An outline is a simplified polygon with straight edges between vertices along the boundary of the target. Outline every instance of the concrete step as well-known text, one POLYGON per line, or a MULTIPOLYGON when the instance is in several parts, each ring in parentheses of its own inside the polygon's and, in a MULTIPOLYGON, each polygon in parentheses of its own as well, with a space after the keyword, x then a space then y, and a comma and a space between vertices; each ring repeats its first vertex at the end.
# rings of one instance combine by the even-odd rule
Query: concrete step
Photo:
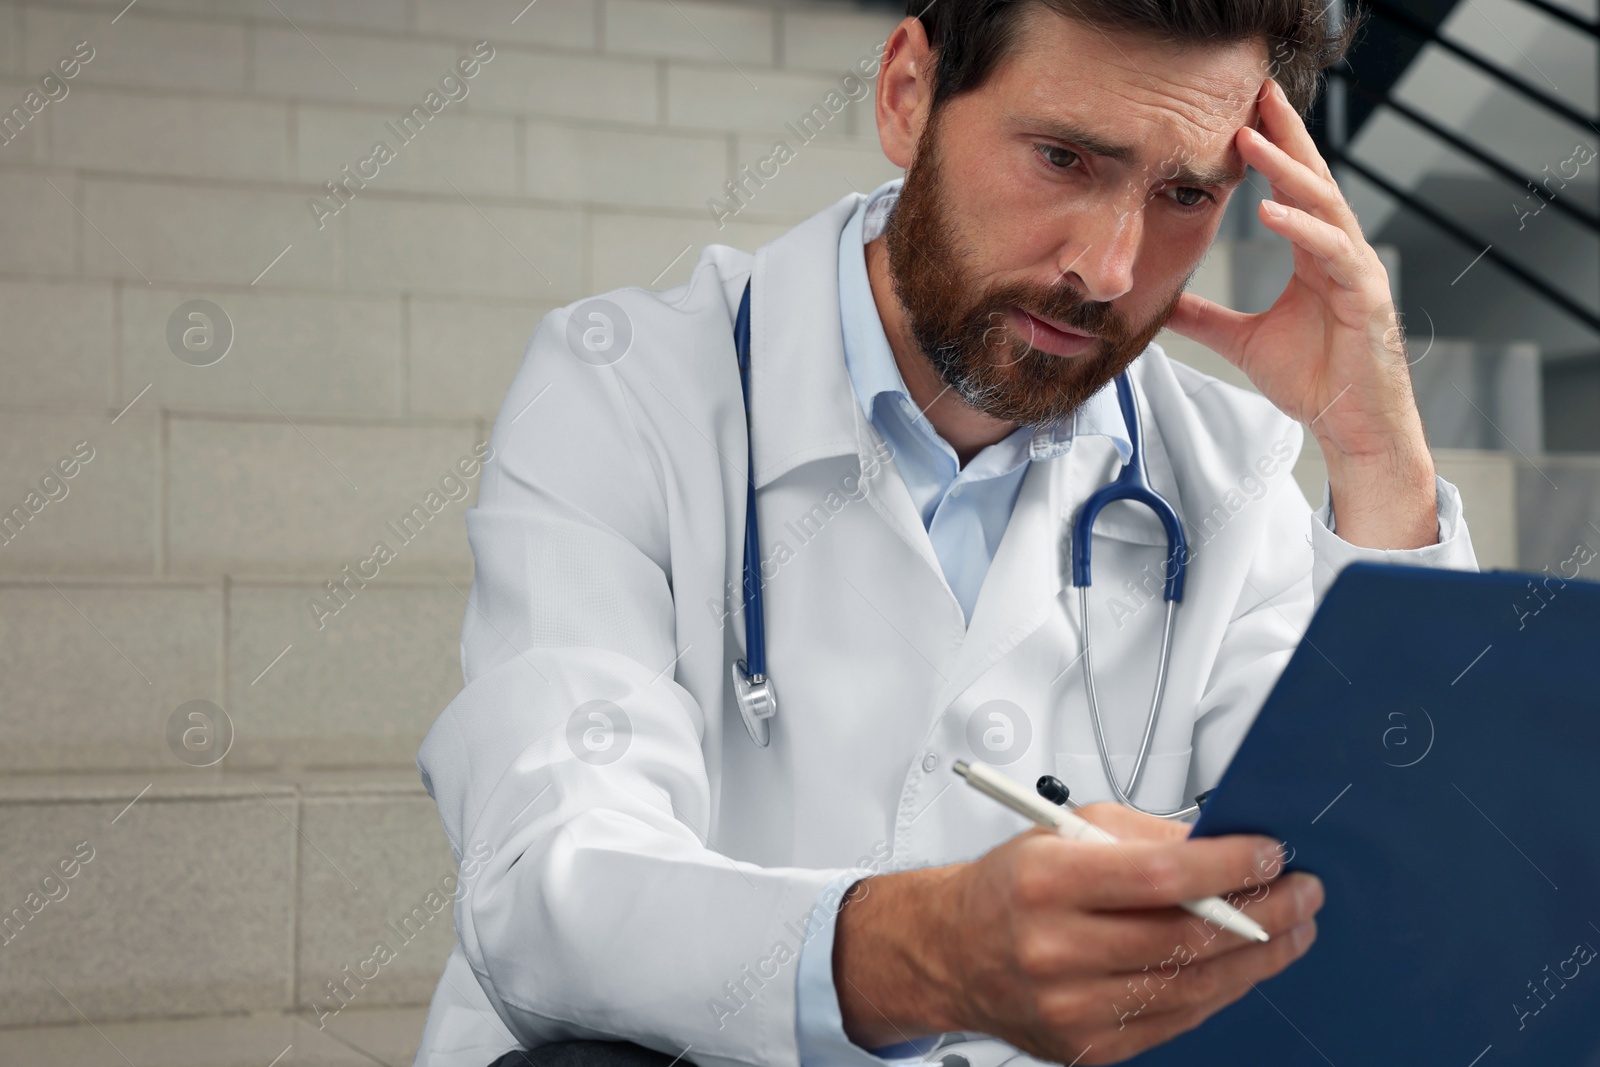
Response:
POLYGON ((0 1029, 0 1067, 156 1067, 321 1067, 410 1067, 419 1042, 427 1010, 422 1007, 381 1009, 351 1009, 320 1029, 312 1015, 269 1013, 136 1022, 27 1027, 0 1029))
POLYGON ((369 568, 385 575, 459 573, 471 567, 462 516, 474 499, 481 466, 473 450, 487 432, 481 421, 318 419, 289 413, 193 415, 162 412, 160 395, 144 397, 112 426, 109 415, 62 412, 8 412, 0 424, 0 511, 6 521, 0 540, 0 574, 194 575, 199 576, 333 572, 371 556, 378 540, 388 545, 390 557, 369 568), (78 460, 71 478, 57 476, 78 460))
MULTIPOLYGON (((0 784, 0 1028, 298 1010, 330 1025, 352 1009, 425 1005, 454 942, 452 899, 456 867, 433 804, 412 771, 261 773, 195 770, 186 773, 8 776, 0 784)), ((256 1061, 265 1065, 282 1046, 256 1061)))
POLYGON ((458 644, 470 574, 412 579, 381 574, 362 588, 347 588, 342 605, 314 578, 116 580, 52 577, 0 580, 0 673, 8 682, 0 696, 0 770, 31 772, 136 769, 171 772, 214 761, 217 754, 181 752, 168 727, 178 708, 199 699, 221 707, 232 725, 233 741, 220 765, 232 769, 290 766, 409 766, 428 727, 461 686, 458 644))

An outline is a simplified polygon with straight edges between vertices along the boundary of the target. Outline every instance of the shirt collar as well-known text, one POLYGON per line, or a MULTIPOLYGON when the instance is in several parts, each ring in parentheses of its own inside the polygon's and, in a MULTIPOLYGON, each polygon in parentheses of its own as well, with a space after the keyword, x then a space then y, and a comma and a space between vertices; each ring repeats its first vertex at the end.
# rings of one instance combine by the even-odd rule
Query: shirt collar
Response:
MULTIPOLYGON (((864 412, 871 418, 878 396, 886 392, 910 398, 900 373, 873 299, 865 265, 864 244, 880 236, 898 199, 902 177, 881 184, 859 204, 840 234, 839 277, 845 362, 855 394, 864 412)), ((1068 451, 1076 435, 1102 435, 1111 440, 1125 464, 1133 452, 1112 382, 1108 382, 1073 413, 1053 422, 1020 428, 1005 440, 1019 449, 1026 447, 1028 460, 1048 459, 1068 451)))

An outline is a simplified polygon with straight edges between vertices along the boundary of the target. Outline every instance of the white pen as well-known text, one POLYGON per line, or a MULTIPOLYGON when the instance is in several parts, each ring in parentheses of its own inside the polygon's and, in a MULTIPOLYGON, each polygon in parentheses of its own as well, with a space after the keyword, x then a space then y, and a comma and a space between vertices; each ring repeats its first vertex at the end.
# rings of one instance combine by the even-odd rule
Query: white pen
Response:
MULTIPOLYGON (((952 769, 973 787, 1042 826, 1053 828, 1070 839, 1114 843, 1117 838, 1072 812, 1049 802, 992 768, 980 762, 955 761, 952 769)), ((1182 902, 1180 906, 1192 913, 1236 934, 1260 942, 1270 941, 1270 935, 1256 922, 1217 896, 1182 902)))

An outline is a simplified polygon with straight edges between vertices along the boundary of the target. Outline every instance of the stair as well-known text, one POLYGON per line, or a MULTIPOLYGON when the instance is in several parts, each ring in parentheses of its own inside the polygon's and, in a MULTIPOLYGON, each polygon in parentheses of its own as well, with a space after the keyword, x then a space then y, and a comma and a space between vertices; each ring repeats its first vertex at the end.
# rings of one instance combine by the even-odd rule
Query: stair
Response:
POLYGON ((318 1021, 350 1010, 425 1005, 455 940, 449 903, 455 867, 434 807, 412 771, 351 769, 302 772, 152 769, 148 772, 11 776, 0 782, 0 869, 4 877, 0 982, 0 1047, 10 1048, 19 1035, 5 1027, 69 1026, 80 1023, 299 1011, 318 1021))
POLYGON ((0 1067, 35 1067, 56 1063, 84 1067, 125 1067, 129 1064, 161 1064, 168 1067, 278 1067, 293 1063, 302 1067, 410 1067, 424 1024, 425 1008, 351 1009, 319 1030, 312 1017, 285 1013, 236 1015, 201 1018, 38 1027, 22 1031, 0 1031, 0 1067))

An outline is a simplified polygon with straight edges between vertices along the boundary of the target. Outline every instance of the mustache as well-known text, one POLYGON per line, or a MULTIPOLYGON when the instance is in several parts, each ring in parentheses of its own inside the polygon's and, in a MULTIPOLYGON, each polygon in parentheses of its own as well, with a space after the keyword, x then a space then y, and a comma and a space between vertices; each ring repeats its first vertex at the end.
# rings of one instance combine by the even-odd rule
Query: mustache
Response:
POLYGON ((1084 300, 1074 289, 1066 288, 1041 290, 1035 287, 1017 285, 1004 287, 994 292, 985 302, 989 307, 997 309, 1013 306, 1046 321, 1059 323, 1113 342, 1123 339, 1129 332, 1126 320, 1110 303, 1084 300))

